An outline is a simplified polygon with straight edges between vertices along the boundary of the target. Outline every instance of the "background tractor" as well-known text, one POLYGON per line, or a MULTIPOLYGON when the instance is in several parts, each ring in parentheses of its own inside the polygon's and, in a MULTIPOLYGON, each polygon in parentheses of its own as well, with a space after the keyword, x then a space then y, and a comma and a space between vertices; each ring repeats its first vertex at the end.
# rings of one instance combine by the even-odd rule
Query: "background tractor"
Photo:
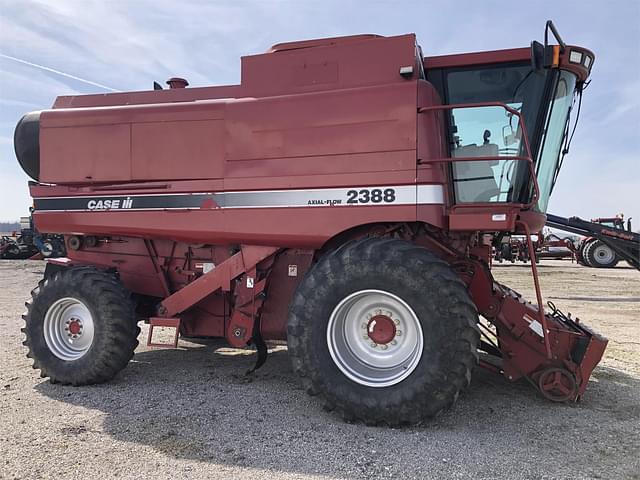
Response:
MULTIPOLYGON (((580 263, 587 266, 599 268, 608 268, 615 267, 621 258, 617 255, 615 250, 596 237, 588 236, 579 244, 577 258, 580 263)), ((617 230, 626 230, 631 233, 631 217, 627 221, 625 229, 624 214, 613 217, 592 219, 591 222, 595 223, 617 230)))
POLYGON ((632 267, 640 270, 640 235, 632 231, 630 217, 626 222, 626 229, 623 213, 615 217, 601 218, 592 219, 590 223, 577 217, 565 218, 553 215, 547 215, 547 225, 583 236, 575 251, 576 258, 579 263, 586 266, 600 268, 614 268, 620 260, 625 260, 632 267))

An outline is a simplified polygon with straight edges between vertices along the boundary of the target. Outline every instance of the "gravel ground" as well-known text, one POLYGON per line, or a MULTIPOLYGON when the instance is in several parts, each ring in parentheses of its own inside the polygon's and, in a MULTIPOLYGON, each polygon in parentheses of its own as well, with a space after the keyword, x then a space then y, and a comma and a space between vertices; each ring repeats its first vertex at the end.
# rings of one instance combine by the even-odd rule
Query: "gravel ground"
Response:
MULTIPOLYGON (((545 401, 525 382, 510 384, 500 377, 478 369, 469 388, 452 410, 421 428, 391 429, 347 424, 326 411, 302 391, 290 368, 285 348, 276 349, 265 366, 249 379, 243 375, 256 358, 251 352, 224 348, 221 343, 197 344, 181 340, 178 350, 149 350, 141 345, 130 365, 109 384, 77 388, 52 385, 30 367, 22 342, 20 315, 30 290, 42 275, 43 263, 35 261, 0 261, 0 352, 3 366, 0 377, 0 478, 164 478, 323 479, 420 478, 529 479, 640 478, 640 273, 630 269, 596 270, 560 261, 544 261, 540 269, 544 294, 565 311, 569 310, 610 338, 610 346, 581 403, 563 406, 545 401)), ((531 296, 531 279, 525 265, 498 266, 494 272, 501 281, 531 296)))

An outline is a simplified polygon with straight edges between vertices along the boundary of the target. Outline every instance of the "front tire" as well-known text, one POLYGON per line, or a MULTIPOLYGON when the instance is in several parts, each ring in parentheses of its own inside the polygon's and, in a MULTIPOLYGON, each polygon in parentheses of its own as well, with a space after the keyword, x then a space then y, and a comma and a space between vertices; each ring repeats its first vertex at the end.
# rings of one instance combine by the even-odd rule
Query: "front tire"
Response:
POLYGON ((133 355, 138 344, 137 337, 140 331, 137 325, 133 304, 127 291, 114 275, 89 267, 76 267, 61 271, 39 283, 38 287, 31 292, 32 301, 27 303, 27 312, 23 317, 26 323, 22 331, 27 335, 23 344, 29 348, 27 356, 34 359, 33 368, 40 369, 42 377, 49 377, 52 383, 79 385, 97 384, 109 380, 125 367, 133 355))
POLYGON ((589 251, 596 242, 596 239, 591 239, 581 244, 579 251, 578 262, 584 266, 591 267, 593 268, 595 266, 590 264, 589 255, 589 251))
POLYGON ((472 367, 477 363, 478 317, 465 285, 447 264, 425 249, 401 240, 370 238, 348 243, 323 257, 307 274, 299 286, 290 305, 288 332, 289 353, 295 370, 309 393, 320 394, 327 408, 337 410, 345 419, 373 424, 401 425, 418 423, 443 411, 455 402, 459 394, 470 383, 472 367))

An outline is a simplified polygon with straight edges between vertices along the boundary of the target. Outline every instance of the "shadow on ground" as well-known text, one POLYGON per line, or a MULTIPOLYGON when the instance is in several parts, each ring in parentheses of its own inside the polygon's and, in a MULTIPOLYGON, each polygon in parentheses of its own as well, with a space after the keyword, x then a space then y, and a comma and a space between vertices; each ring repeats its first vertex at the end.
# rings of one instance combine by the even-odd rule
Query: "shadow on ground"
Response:
MULTIPOLYGON (((190 343, 178 350, 158 350, 138 353, 130 364, 118 377, 108 384, 76 388, 42 382, 35 387, 42 394, 55 400, 105 412, 104 431, 121 441, 147 445, 168 456, 218 464, 237 465, 305 474, 322 473, 335 477, 361 478, 384 477, 423 478, 426 471, 439 472, 437 476, 472 475, 478 479, 524 472, 533 477, 556 471, 554 478, 575 478, 577 471, 594 478, 601 476, 613 478, 617 472, 624 476, 634 467, 628 464, 640 452, 636 435, 630 435, 640 422, 640 381, 614 369, 603 367, 597 369, 583 402, 574 405, 554 404, 542 399, 527 382, 510 384, 501 377, 482 370, 476 370, 472 385, 452 410, 423 426, 403 429, 378 428, 347 424, 330 412, 323 411, 318 402, 304 393, 291 370, 286 350, 273 353, 264 367, 249 378, 243 374, 254 362, 255 354, 218 348, 220 343, 198 345, 190 343)), ((63 426, 69 435, 84 435, 83 424, 63 426)))

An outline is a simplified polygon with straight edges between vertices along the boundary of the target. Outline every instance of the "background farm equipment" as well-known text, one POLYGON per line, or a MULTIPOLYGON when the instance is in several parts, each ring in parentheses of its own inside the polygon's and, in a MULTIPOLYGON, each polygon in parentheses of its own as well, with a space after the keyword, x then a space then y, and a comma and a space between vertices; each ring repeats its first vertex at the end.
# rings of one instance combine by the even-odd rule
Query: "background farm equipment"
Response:
POLYGON ((4 236, 0 237, 0 258, 5 259, 27 259, 39 253, 38 249, 31 243, 25 243, 23 236, 21 235, 16 237, 4 236))
POLYGON ((0 238, 0 258, 7 259, 28 259, 37 256, 41 258, 52 258, 61 257, 66 254, 64 239, 63 235, 57 234, 43 234, 34 229, 32 224, 31 217, 22 217, 20 221, 21 231, 10 236, 6 235, 0 238))
MULTIPOLYGON (((526 236, 518 235, 509 235, 501 238, 494 248, 494 260, 500 263, 507 261, 513 263, 517 261, 525 263, 529 262, 531 259, 529 248, 526 236)), ((533 240, 533 245, 536 246, 536 240, 533 240)))
POLYGON ((549 231, 543 231, 538 235, 538 239, 535 243, 536 249, 536 259, 542 259, 546 258, 551 259, 563 259, 568 258, 572 260, 575 260, 576 251, 580 242, 580 238, 575 236, 565 236, 549 231))
POLYGON ((640 235, 631 231, 631 217, 625 222, 622 215, 615 217, 594 219, 590 222, 576 217, 566 218, 547 214, 547 225, 562 230, 578 234, 584 237, 576 248, 575 254, 578 262, 586 266, 600 268, 611 268, 616 266, 620 260, 625 260, 634 268, 640 269, 640 235))
POLYGON ((15 129, 17 161, 34 180, 30 186, 37 228, 65 235, 68 259, 50 260, 25 314, 25 346, 41 374, 63 384, 82 385, 107 381, 126 365, 136 349, 139 319, 150 322, 148 344, 155 345, 154 328, 175 327, 176 335, 166 346, 177 347, 178 335, 224 337, 232 347, 257 346, 257 368, 266 360, 266 340, 287 340, 290 359, 306 390, 348 419, 395 425, 419 422, 450 407, 468 384, 476 363, 511 380, 526 379, 551 401, 576 401, 584 394, 591 372, 602 356, 608 341, 554 307, 545 310, 534 261, 531 265, 537 303, 526 302, 518 293, 494 279, 488 266, 495 234, 522 235, 524 252, 534 251, 530 233, 541 230, 551 190, 561 164, 559 156, 575 96, 580 97, 594 61, 592 51, 565 44, 549 21, 544 42, 526 48, 425 58, 413 34, 394 37, 367 35, 277 44, 266 53, 242 58, 241 85, 187 89, 187 80, 170 78, 168 90, 59 97, 51 110, 26 114, 15 129), (547 43, 551 32, 559 44, 547 43))
MULTIPOLYGON (((580 243, 580 238, 574 235, 566 236, 552 232, 548 229, 532 236, 532 242, 535 253, 534 258, 537 263, 542 259, 569 259, 574 260, 580 243)), ((518 235, 505 235, 496 239, 493 248, 494 255, 493 260, 499 262, 508 261, 512 263, 519 262, 527 263, 533 258, 530 254, 526 236, 518 235)))

